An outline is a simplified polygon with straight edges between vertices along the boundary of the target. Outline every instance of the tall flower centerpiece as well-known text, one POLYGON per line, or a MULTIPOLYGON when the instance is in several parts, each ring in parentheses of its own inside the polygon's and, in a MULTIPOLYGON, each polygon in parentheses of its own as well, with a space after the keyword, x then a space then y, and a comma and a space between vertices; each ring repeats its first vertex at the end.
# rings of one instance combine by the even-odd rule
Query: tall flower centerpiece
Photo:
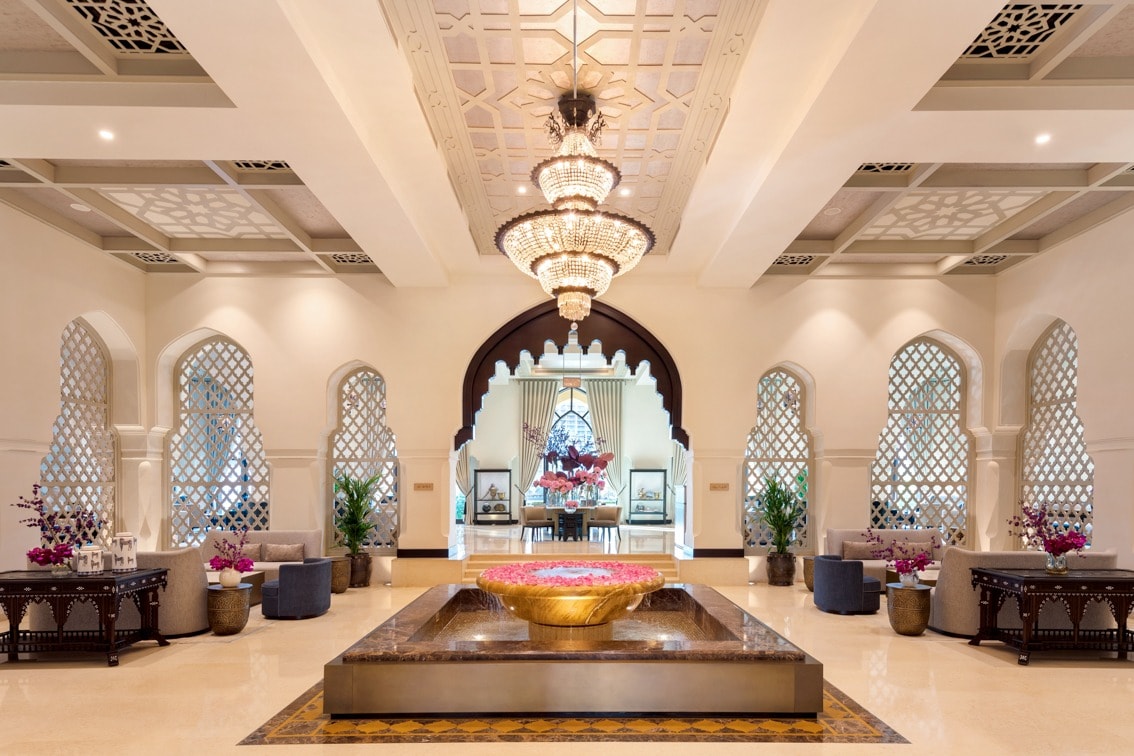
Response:
POLYGON ((1038 503, 1033 505, 1021 504, 1021 514, 1009 518, 1010 535, 1021 538, 1029 549, 1045 551, 1047 558, 1046 571, 1051 574, 1064 574, 1068 571, 1067 554, 1071 551, 1080 552, 1087 544, 1087 536, 1077 529, 1065 530, 1058 525, 1058 516, 1046 504, 1038 503))
POLYGON ((238 531, 234 529, 232 532, 239 537, 234 541, 229 541, 227 537, 223 537, 215 547, 217 554, 208 561, 211 569, 220 573, 219 578, 220 584, 226 588, 235 588, 239 583, 241 573, 251 571, 254 565, 253 560, 246 555, 244 549, 247 542, 247 527, 238 531))
POLYGON ((35 484, 32 488, 32 496, 29 500, 22 496, 12 505, 29 511, 34 515, 19 521, 23 524, 40 531, 40 545, 29 550, 26 555, 30 562, 43 566, 51 566, 52 570, 58 572, 70 572, 72 560, 79 546, 93 538, 99 529, 100 523, 94 513, 80 509, 69 512, 63 511, 52 511, 40 493, 41 485, 35 484))
POLYGON ((867 541, 877 546, 872 554, 874 558, 887 561, 889 565, 897 574, 902 587, 917 587, 920 573, 933 563, 933 550, 939 545, 935 535, 930 542, 910 542, 892 541, 886 544, 878 534, 868 529, 867 541))
POLYGON ((614 455, 608 452, 602 454, 584 453, 580 454, 574 446, 569 446, 564 456, 553 450, 548 452, 545 457, 549 464, 559 466, 558 470, 549 469, 536 481, 537 485, 546 489, 551 493, 560 494, 566 498, 565 505, 569 510, 577 507, 579 500, 597 500, 605 485, 604 475, 607 464, 613 459, 614 455))

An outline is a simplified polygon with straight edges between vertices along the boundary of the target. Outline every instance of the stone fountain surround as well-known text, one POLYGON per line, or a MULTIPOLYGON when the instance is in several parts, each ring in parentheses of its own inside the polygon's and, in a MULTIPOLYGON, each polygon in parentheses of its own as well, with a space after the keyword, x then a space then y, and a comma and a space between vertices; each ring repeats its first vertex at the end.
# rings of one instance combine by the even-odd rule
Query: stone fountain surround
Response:
POLYGON ((815 716, 823 709, 822 664, 708 586, 673 584, 645 597, 636 612, 682 611, 712 640, 662 641, 433 641, 438 632, 460 611, 504 610, 495 596, 466 585, 440 585, 428 591, 324 666, 324 712, 333 717, 476 714, 634 714, 684 713, 815 716))

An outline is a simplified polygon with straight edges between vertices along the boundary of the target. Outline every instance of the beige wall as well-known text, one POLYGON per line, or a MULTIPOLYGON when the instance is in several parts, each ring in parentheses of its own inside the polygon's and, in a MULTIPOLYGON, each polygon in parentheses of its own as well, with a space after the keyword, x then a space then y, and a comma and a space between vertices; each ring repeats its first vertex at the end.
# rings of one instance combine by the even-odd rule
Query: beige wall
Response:
MULTIPOLYGON (((272 469, 272 526, 280 529, 326 526, 324 454, 331 374, 358 360, 377 369, 387 380, 388 414, 402 461, 402 548, 445 548, 451 535, 451 441, 460 424, 460 388, 468 361, 486 338, 515 314, 544 299, 536 284, 508 269, 492 281, 456 282, 446 289, 393 289, 374 276, 287 278, 140 274, 11 211, 0 208, 5 375, 0 410, 0 485, 8 502, 31 486, 57 410, 59 332, 68 320, 91 309, 105 311, 137 347, 142 374, 141 412, 123 477, 127 525, 155 545, 162 530, 161 448, 173 407, 170 370, 184 349, 211 332, 223 333, 247 349, 255 366, 256 414, 272 469), (433 492, 415 492, 414 482, 433 482, 433 492)), ((1123 384, 1132 358, 1128 349, 1115 349, 1131 307, 1120 286, 1132 271, 1123 261, 1132 221, 1076 241, 998 279, 898 280, 805 280, 770 276, 748 290, 700 290, 686 283, 631 274, 615 283, 603 300, 644 324, 675 357, 684 389, 684 424, 693 444, 693 546, 698 549, 740 548, 739 484, 744 442, 755 419, 756 381, 766 369, 787 361, 804 368, 814 381, 817 480, 814 490, 814 528, 865 525, 869 498, 869 467, 886 414, 887 367, 893 352, 918 335, 942 330, 973 354, 976 373, 970 416, 978 441, 973 517, 982 545, 1001 537, 1001 523, 1014 500, 1014 428, 1000 427, 1003 363, 1034 319, 1062 316, 1081 334, 1083 413, 1099 466, 1099 542, 1108 546, 1131 543, 1131 402, 1123 384), (730 492, 708 494, 709 482, 730 482, 730 492), (1111 503, 1120 499, 1123 515, 1116 515, 1111 503)), ((4 507, 0 545, 3 567, 19 564, 31 532, 13 532, 12 508, 4 507)))

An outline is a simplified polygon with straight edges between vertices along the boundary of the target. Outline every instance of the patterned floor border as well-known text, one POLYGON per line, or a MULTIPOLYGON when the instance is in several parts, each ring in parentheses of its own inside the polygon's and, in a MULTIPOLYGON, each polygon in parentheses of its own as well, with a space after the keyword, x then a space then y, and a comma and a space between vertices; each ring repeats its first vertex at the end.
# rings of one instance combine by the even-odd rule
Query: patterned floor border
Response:
POLYGON ((240 745, 290 745, 301 744, 533 742, 586 741, 806 743, 908 743, 906 739, 828 682, 824 688, 824 711, 816 718, 626 716, 564 717, 444 717, 333 719, 323 714, 323 684, 319 682, 243 740, 240 745))

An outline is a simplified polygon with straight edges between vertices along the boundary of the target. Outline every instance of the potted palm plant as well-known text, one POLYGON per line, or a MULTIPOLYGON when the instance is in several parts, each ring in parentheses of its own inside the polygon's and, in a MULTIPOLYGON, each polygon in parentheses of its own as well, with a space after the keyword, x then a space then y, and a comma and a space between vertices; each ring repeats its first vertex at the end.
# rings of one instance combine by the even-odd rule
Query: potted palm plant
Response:
POLYGON ((337 498, 341 503, 341 514, 335 518, 335 526, 338 536, 338 540, 346 546, 351 564, 350 587, 364 587, 369 585, 371 570, 371 554, 363 549, 368 536, 377 526, 370 520, 372 495, 381 476, 376 474, 368 478, 355 478, 343 473, 335 477, 334 488, 337 498))
POLYGON ((796 531, 799 526, 799 522, 804 513, 797 496, 779 482, 771 478, 767 478, 763 499, 762 522, 769 532, 772 548, 767 555, 767 574, 769 584, 775 586, 789 586, 793 584, 795 571, 795 556, 788 550, 796 539, 796 531))

